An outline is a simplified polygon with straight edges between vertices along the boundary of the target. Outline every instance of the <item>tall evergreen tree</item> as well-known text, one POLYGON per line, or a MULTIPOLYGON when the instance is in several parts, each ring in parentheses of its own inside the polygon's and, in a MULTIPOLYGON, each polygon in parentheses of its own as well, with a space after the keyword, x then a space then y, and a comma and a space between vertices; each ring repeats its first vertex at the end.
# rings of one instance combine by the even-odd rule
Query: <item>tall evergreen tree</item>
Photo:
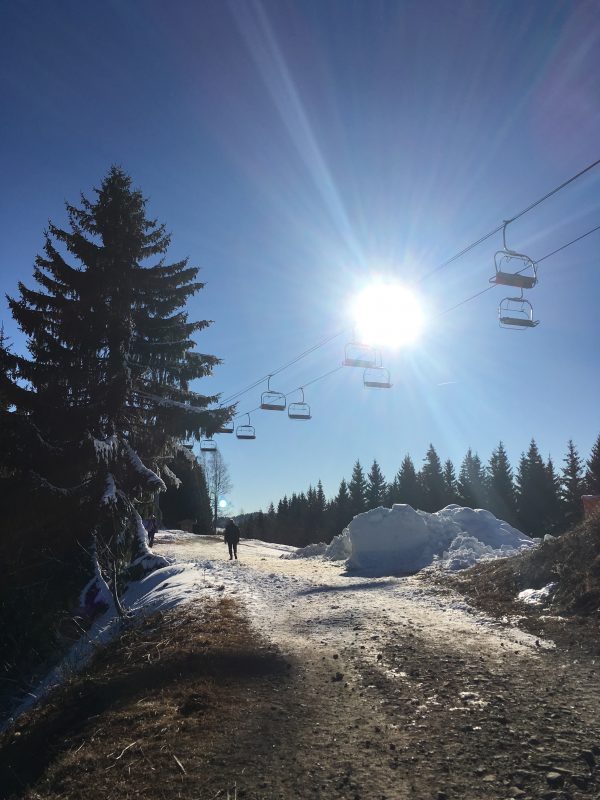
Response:
POLYGON ((366 495, 367 508, 371 509, 379 507, 383 504, 386 491, 386 482, 377 461, 375 459, 367 476, 366 495))
POLYGON ((359 460, 357 460, 353 468, 351 479, 348 485, 350 497, 350 508, 352 517, 366 510, 366 482, 363 470, 359 460))
POLYGON ((454 504, 458 502, 458 488, 456 475, 454 466, 451 460, 448 458, 444 464, 443 475, 445 493, 444 505, 454 504))
POLYGON ((547 478, 548 505, 547 510, 547 523, 551 532, 556 533, 561 528, 564 523, 564 513, 561 500, 561 487, 560 478, 556 472, 552 458, 549 456, 545 465, 547 478))
POLYGON ((396 476, 397 490, 397 503, 407 504, 416 509, 423 507, 423 493, 420 481, 411 457, 407 454, 403 460, 399 471, 396 476))
POLYGON ((337 494, 332 503, 331 512, 331 532, 332 536, 339 534, 348 525, 352 518, 352 505, 347 483, 345 479, 342 479, 337 494))
POLYGON ((484 508, 487 504, 487 497, 486 478, 485 471, 477 454, 473 454, 471 448, 469 448, 461 465, 458 480, 458 492, 461 504, 471 508, 484 508))
POLYGON ((513 472, 503 443, 500 441, 490 458, 488 472, 489 477, 488 484, 488 501, 487 508, 497 517, 515 525, 516 521, 516 501, 513 472))
POLYGON ((440 459, 433 445, 430 443, 420 474, 421 482, 423 490, 423 510, 434 512, 444 507, 446 494, 442 467, 440 459))
POLYGON ((209 374, 219 359, 194 352, 193 334, 208 325, 207 321, 189 322, 182 306, 203 285, 196 281, 197 270, 183 261, 166 266, 162 258, 151 266, 145 262, 166 252, 170 239, 163 226, 146 216, 146 201, 122 170, 112 167, 92 202, 82 195, 80 207, 67 204, 68 229, 50 223, 45 237, 44 254, 37 257, 34 274, 36 290, 19 284, 19 299, 8 298, 12 314, 27 338, 31 358, 17 357, 18 379, 10 384, 9 400, 35 430, 39 447, 30 454, 40 488, 69 502, 73 533, 87 532, 91 551, 104 559, 104 567, 145 551, 145 536, 133 498, 165 489, 157 470, 171 458, 180 439, 213 431, 231 415, 231 410, 208 411, 217 398, 199 395, 188 388, 191 380, 209 374), (140 460, 139 452, 154 469, 150 469, 140 460), (67 263, 71 256, 77 265, 67 263))
POLYGON ((592 448, 589 458, 586 463, 585 485, 586 493, 591 494, 600 494, 600 433, 592 448))
POLYGON ((551 532, 553 523, 554 491, 547 468, 540 455, 536 442, 532 438, 527 454, 522 454, 519 464, 517 475, 517 516, 520 528, 529 535, 539 537, 551 532))
POLYGON ((583 463, 572 440, 569 439, 567 453, 563 461, 564 465, 561 478, 561 496, 563 507, 565 527, 569 527, 580 521, 582 517, 582 502, 581 498, 584 493, 584 486, 583 463))

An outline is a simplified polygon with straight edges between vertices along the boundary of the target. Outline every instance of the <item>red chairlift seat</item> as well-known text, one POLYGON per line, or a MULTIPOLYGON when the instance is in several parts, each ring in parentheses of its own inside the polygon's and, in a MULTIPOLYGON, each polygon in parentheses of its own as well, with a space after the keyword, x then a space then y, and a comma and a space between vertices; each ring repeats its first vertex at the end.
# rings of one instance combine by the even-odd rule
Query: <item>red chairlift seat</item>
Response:
POLYGON ((268 378, 268 387, 266 391, 261 394, 261 401, 260 408, 264 410, 277 411, 282 411, 286 409, 287 402, 284 394, 270 389, 270 375, 268 378))
POLYGON ((388 389, 392 387, 389 370, 381 367, 366 368, 363 374, 363 386, 371 388, 388 389))

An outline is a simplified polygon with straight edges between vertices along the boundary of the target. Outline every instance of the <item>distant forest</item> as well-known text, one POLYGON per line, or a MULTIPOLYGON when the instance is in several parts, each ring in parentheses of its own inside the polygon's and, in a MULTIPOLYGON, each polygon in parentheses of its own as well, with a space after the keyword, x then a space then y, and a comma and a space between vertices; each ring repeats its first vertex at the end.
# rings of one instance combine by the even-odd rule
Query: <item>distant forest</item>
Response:
POLYGON ((367 475, 358 459, 354 465, 350 480, 342 479, 336 496, 328 500, 325 496, 321 481, 302 492, 283 497, 277 504, 271 503, 267 512, 261 511, 245 516, 241 523, 242 534, 246 537, 301 546, 320 541, 328 542, 343 530, 355 515, 380 506, 390 507, 396 503, 404 503, 432 513, 452 503, 475 508, 484 508, 533 537, 561 533, 580 521, 583 513, 581 496, 585 494, 600 494, 600 434, 586 463, 570 439, 562 468, 557 469, 550 457, 544 461, 533 438, 514 471, 501 441, 494 450, 487 464, 483 464, 478 455, 468 450, 457 472, 450 459, 442 463, 434 446, 429 446, 421 469, 417 470, 409 454, 405 456, 398 471, 391 481, 387 481, 375 459, 367 475))

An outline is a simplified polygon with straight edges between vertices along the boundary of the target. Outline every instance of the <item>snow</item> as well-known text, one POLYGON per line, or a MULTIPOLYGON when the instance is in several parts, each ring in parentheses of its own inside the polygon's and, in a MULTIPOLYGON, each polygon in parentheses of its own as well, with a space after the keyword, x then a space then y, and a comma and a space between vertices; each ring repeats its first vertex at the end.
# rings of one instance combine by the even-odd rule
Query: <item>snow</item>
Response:
POLYGON ((100 502, 103 505, 107 505, 116 504, 117 500, 116 487, 113 475, 109 472, 106 477, 105 485, 105 489, 100 502))
MULTIPOLYGON (((159 568, 127 586, 122 599, 130 617, 124 621, 116 616, 108 586, 102 580, 99 593, 90 600, 107 606, 59 665, 28 696, 6 725, 57 685, 85 666, 98 646, 107 643, 127 626, 136 624, 150 614, 193 602, 201 615, 204 602, 227 596, 239 600, 260 632, 286 650, 316 649, 327 643, 337 648, 355 643, 360 631, 365 631, 363 656, 377 663, 378 640, 405 626, 454 647, 459 639, 462 647, 485 648, 500 653, 509 641, 515 656, 539 657, 540 650, 553 648, 553 643, 535 639, 510 624, 502 624, 474 611, 461 596, 437 589, 412 576, 395 578, 392 569, 430 562, 437 551, 475 547, 469 537, 496 553, 507 554, 507 546, 533 546, 531 540, 488 514, 467 509, 465 514, 453 506, 431 515, 401 505, 360 515, 329 546, 319 545, 304 549, 303 557, 292 558, 302 552, 292 546, 243 539, 238 547, 239 561, 229 561, 222 539, 217 536, 199 536, 182 531, 160 530, 154 541, 159 553, 143 550, 142 559, 156 558, 159 568), (356 575, 347 569, 344 559, 377 567, 386 577, 356 575)), ((138 526, 137 536, 146 538, 142 527, 138 526)), ((82 593, 82 602, 90 585, 82 593)))
POLYGON ((509 556, 536 545, 532 539, 486 510, 450 505, 434 514, 414 509, 409 505, 396 503, 391 509, 382 507, 357 515, 341 535, 335 537, 330 546, 310 545, 297 552, 295 557, 313 557, 319 555, 332 560, 346 559, 347 569, 365 572, 370 575, 387 575, 410 574, 432 565, 452 571, 463 569, 483 560, 509 556))
POLYGON ((526 589, 518 593, 518 599, 522 602, 529 605, 543 605, 553 593, 557 587, 557 582, 552 582, 539 589, 526 589))

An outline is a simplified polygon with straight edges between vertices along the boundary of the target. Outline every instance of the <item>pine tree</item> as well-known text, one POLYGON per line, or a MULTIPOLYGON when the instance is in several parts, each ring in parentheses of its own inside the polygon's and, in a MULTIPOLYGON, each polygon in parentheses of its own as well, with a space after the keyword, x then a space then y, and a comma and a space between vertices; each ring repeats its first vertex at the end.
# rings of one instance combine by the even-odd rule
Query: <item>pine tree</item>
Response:
POLYGON ((351 479, 348 485, 350 497, 350 509, 353 517, 366 510, 366 482, 360 461, 358 459, 353 468, 351 479))
POLYGON ((146 201, 122 170, 112 167, 92 202, 82 195, 80 208, 67 204, 69 227, 64 230, 50 223, 45 236, 44 254, 36 259, 34 291, 19 283, 19 299, 8 298, 12 314, 27 338, 31 358, 17 357, 18 378, 9 387, 9 400, 35 431, 38 448, 30 454, 38 488, 64 500, 77 537, 87 531, 89 547, 94 559, 100 557, 105 570, 113 564, 113 586, 116 582, 114 565, 146 552, 145 535, 133 498, 148 498, 165 487, 156 470, 171 459, 180 439, 213 431, 232 414, 230 409, 209 412, 208 407, 218 399, 190 391, 188 382, 209 374, 219 359, 195 353, 192 335, 207 326, 207 321, 189 322, 182 305, 203 286, 195 280, 198 271, 183 261, 166 266, 163 260, 148 266, 146 260, 164 254, 171 240, 163 226, 146 217, 146 201), (144 465, 137 451, 153 466, 153 470, 144 465), (77 263, 75 267, 66 262, 71 255, 77 263))
POLYGON ((513 474, 504 445, 500 440, 497 448, 493 451, 490 458, 488 472, 489 476, 488 485, 488 503, 487 507, 495 516, 512 524, 516 525, 516 500, 513 474))
POLYGON ((484 508, 487 504, 487 492, 485 471, 477 454, 473 454, 471 448, 469 448, 461 466, 458 479, 458 492, 461 504, 471 508, 484 508))
POLYGON ((600 495, 600 433, 591 451, 590 456, 586 463, 585 485, 586 493, 589 494, 600 495))
POLYGON ((456 475, 454 466, 451 460, 448 458, 444 464, 443 475, 445 494, 444 505, 454 504, 458 502, 458 488, 456 475))
POLYGON ((569 440, 567 453, 563 461, 565 465, 562 470, 561 487, 561 495, 566 527, 570 527, 580 521, 582 517, 582 502, 581 498, 584 493, 584 481, 582 461, 572 440, 569 440))
POLYGON ((416 509, 423 508, 423 491, 413 461, 408 453, 403 460, 399 471, 395 479, 397 486, 397 494, 398 498, 395 502, 409 505, 416 509))
POLYGON ((560 478, 557 474, 551 457, 549 456, 545 465, 547 478, 548 505, 547 512, 547 523, 550 532, 555 533, 561 528, 564 522, 564 513, 561 500, 561 489, 560 478))
POLYGON ((541 457, 536 442, 532 438, 527 454, 522 454, 519 464, 517 475, 517 515, 520 529, 532 536, 540 537, 551 531, 553 523, 554 495, 555 491, 546 466, 541 457))
POLYGON ((367 478, 366 493, 366 498, 367 508, 372 509, 382 506, 385 497, 386 489, 386 482, 377 461, 374 460, 367 478))
POLYGON ((351 500, 346 480, 342 479, 336 496, 332 502, 331 507, 331 521, 330 532, 331 536, 339 535, 352 519, 351 500))
POLYGON ((423 490, 423 510, 431 512, 435 512, 444 507, 446 494, 443 473, 440 459, 433 445, 430 443, 420 474, 421 483, 423 490))

